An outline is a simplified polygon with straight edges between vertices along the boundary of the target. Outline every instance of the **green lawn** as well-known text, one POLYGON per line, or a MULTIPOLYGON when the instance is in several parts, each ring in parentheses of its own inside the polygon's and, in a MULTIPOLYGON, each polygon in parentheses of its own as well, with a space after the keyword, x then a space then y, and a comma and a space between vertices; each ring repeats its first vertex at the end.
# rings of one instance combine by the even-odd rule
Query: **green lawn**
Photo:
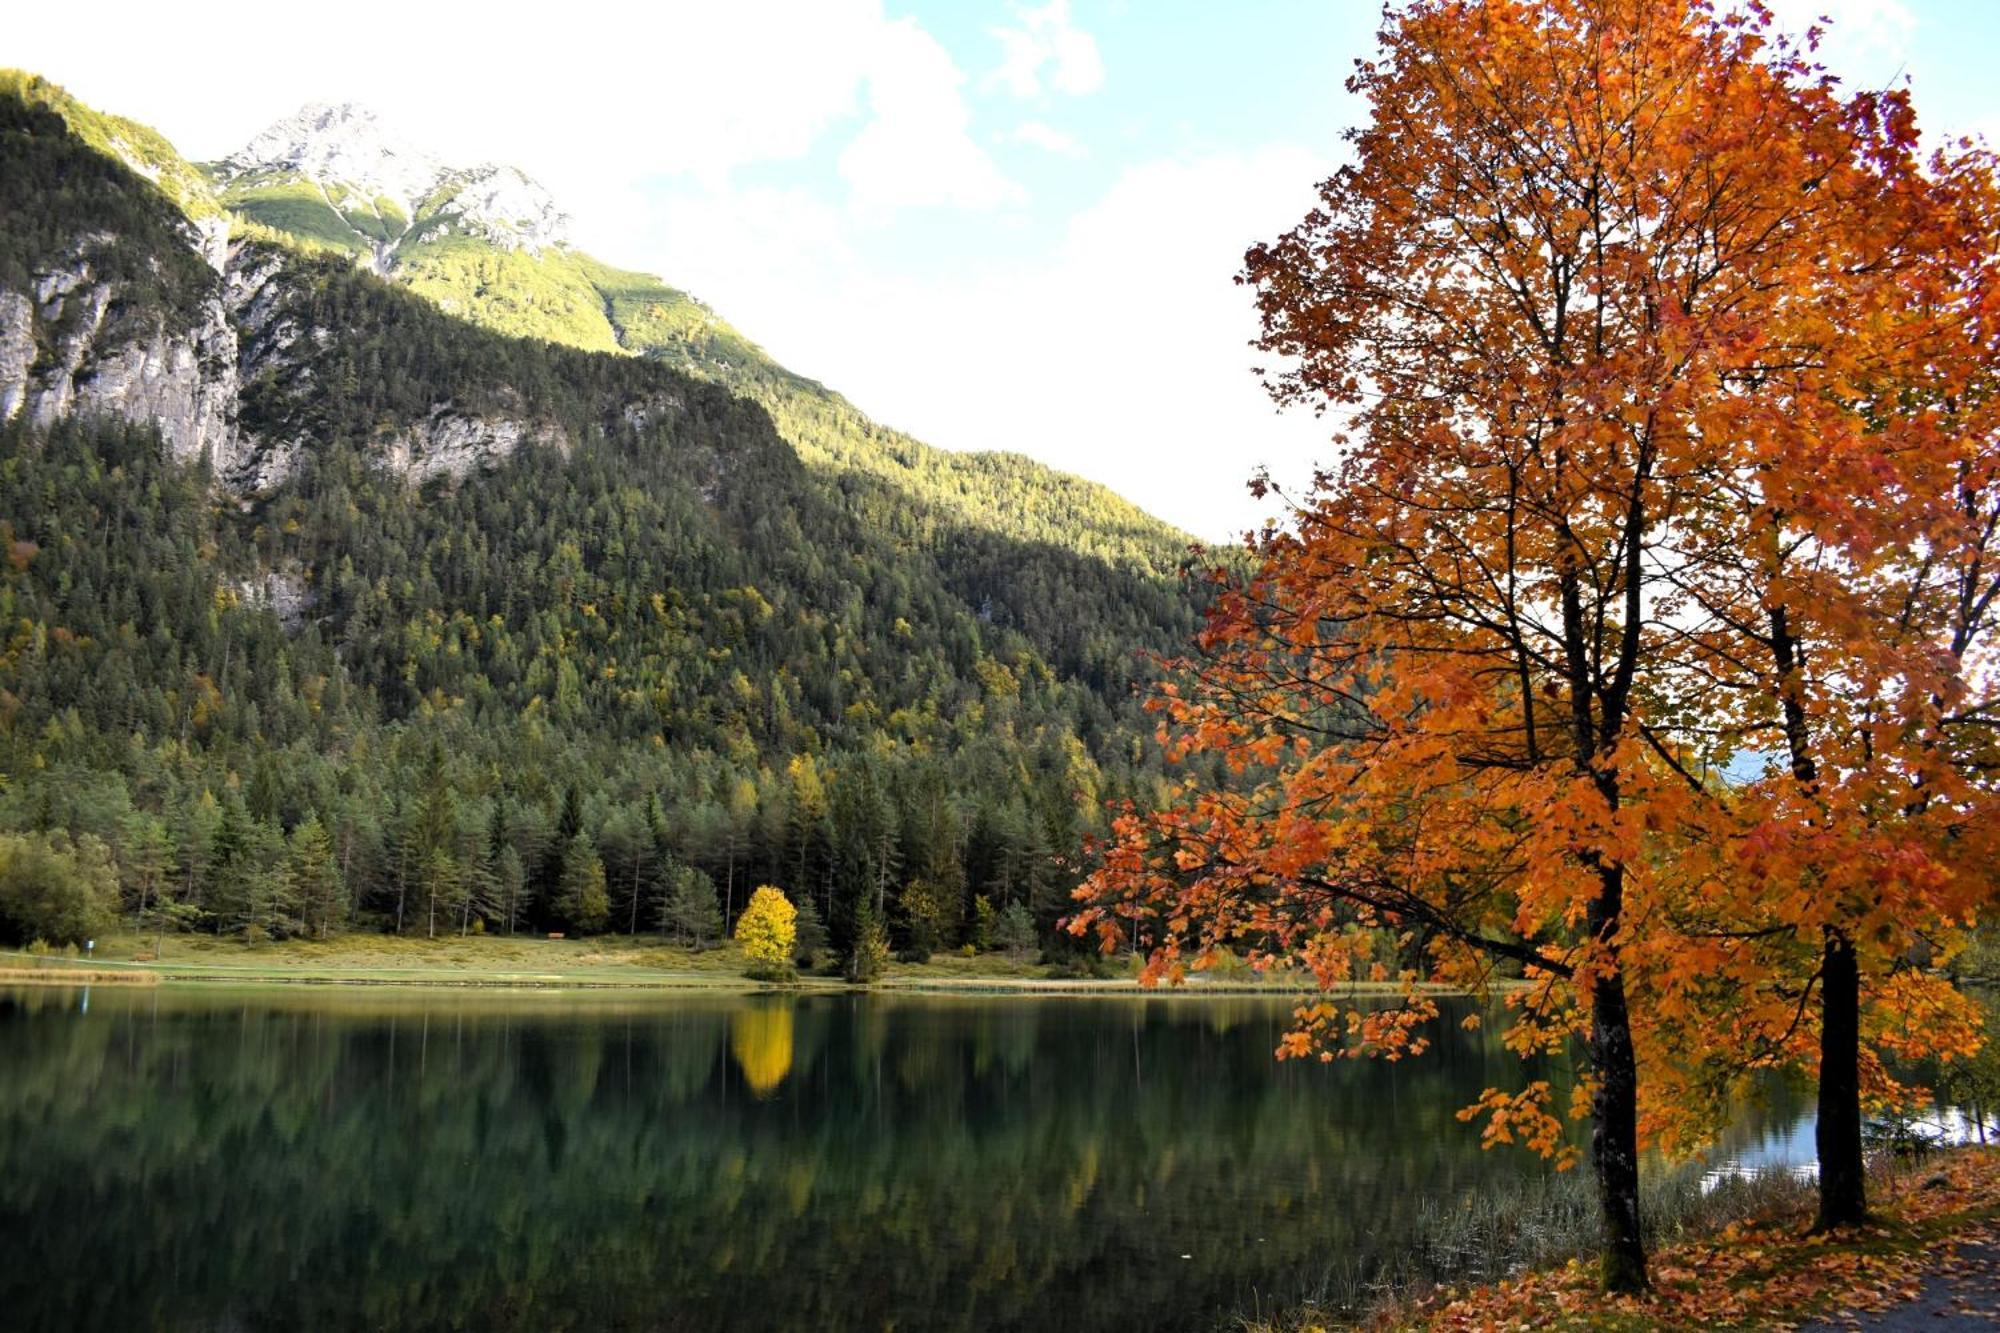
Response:
MULTIPOLYGON (((205 935, 167 935, 157 957, 153 936, 121 933, 99 938, 95 952, 85 959, 0 953, 0 965, 8 968, 125 970, 155 974, 165 982, 451 985, 479 986, 751 989, 740 952, 733 943, 702 952, 675 947, 650 937, 601 937, 577 940, 494 936, 401 937, 356 933, 323 941, 296 939, 257 944, 205 935)), ((949 953, 922 964, 891 963, 881 985, 887 988, 963 992, 994 990, 1097 992, 1134 989, 1136 968, 1124 957, 1107 964, 1101 977, 1079 979, 1061 975, 1031 956, 949 953)), ((1298 990, 1285 978, 1261 978, 1244 968, 1200 979, 1188 988, 1205 991, 1298 990)), ((801 986, 844 988, 838 976, 804 975, 801 986)))

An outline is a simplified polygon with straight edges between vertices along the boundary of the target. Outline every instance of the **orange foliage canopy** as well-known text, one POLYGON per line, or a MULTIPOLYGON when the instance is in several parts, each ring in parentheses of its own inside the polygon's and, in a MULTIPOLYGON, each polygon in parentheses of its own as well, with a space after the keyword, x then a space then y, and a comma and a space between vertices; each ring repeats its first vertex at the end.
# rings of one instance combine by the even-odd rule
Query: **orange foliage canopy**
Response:
POLYGON ((1901 94, 1840 94, 1756 7, 1720 14, 1698 0, 1414 0, 1389 17, 1380 54, 1350 81, 1373 113, 1313 213, 1247 258, 1278 399, 1334 413, 1336 458, 1286 527, 1252 539, 1255 573, 1219 588, 1197 655, 1155 701, 1171 751, 1220 758, 1237 781, 1184 787, 1164 809, 1120 816, 1071 926, 1149 948, 1148 978, 1172 980, 1224 950, 1311 970, 1324 989, 1363 976, 1405 981, 1401 1005, 1307 1004, 1281 1054, 1415 1054, 1433 1009, 1416 982, 1483 988, 1503 971, 1533 983, 1511 993, 1510 1047, 1529 1055, 1584 1037, 1590 1070, 1571 1107, 1542 1082, 1481 1098, 1490 1136, 1565 1155, 1563 1117, 1594 1112, 1599 1177, 1626 1171, 1644 1068, 1644 1132, 1682 1142, 1710 1124, 1731 1076, 1751 1064, 1813 1060, 1812 992, 1829 939, 1858 950, 1875 999, 1870 1036, 1903 1049, 1964 1047, 1972 1033, 1961 1006, 1913 961, 1936 956, 1988 897, 1992 845, 1993 670, 1986 643, 1996 596, 1995 199, 1990 158, 1963 145, 1926 163, 1901 94))

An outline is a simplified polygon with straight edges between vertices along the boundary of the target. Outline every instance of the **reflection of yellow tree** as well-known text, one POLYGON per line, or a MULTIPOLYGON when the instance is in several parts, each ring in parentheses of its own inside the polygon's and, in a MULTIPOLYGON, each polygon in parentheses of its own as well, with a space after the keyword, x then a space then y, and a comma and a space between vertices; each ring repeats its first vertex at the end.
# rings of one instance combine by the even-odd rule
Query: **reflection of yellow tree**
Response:
POLYGON ((731 1017, 731 1051, 749 1087, 760 1097, 767 1095, 779 1085, 789 1073, 793 1059, 793 1013, 789 1006, 755 1006, 736 1010, 731 1017))

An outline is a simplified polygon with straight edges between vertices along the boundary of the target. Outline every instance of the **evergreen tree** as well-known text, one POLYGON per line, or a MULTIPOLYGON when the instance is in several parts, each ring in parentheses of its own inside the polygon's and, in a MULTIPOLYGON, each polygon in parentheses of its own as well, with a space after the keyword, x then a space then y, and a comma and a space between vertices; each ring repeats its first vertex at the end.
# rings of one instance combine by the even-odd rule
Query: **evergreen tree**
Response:
POLYGON ((993 945, 998 950, 1014 954, 1026 954, 1035 948, 1037 939, 1033 918, 1025 904, 1016 902, 1000 913, 993 929, 993 945))
POLYGON ((800 969, 809 969, 815 965, 819 953, 827 947, 827 937, 824 925, 810 895, 801 895, 797 903, 793 952, 794 962, 800 969))
POLYGON ((604 868, 594 845, 587 835, 578 832, 568 843, 560 872, 555 907, 558 919, 569 929, 586 934, 601 930, 609 916, 609 905, 604 868))
POLYGON ((711 941, 720 938, 723 923, 714 885, 708 875, 693 866, 678 864, 669 872, 661 916, 662 928, 672 932, 679 941, 698 950, 706 948, 711 941))
POLYGON ((854 984, 867 984, 878 980, 886 969, 889 958, 889 942, 887 933, 876 916, 872 904, 864 898, 857 909, 854 928, 854 941, 845 958, 843 972, 846 980, 854 984))
POLYGON ((344 919, 346 907, 344 890, 333 854, 332 841, 316 815, 310 815, 293 830, 288 842, 286 872, 289 883, 289 894, 308 932, 323 940, 344 919))

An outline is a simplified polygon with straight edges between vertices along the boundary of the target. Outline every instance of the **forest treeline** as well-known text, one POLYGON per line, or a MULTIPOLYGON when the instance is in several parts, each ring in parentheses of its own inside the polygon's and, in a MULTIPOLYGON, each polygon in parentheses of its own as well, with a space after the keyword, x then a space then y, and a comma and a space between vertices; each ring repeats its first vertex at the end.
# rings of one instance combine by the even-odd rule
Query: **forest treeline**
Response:
POLYGON ((215 498, 205 475, 166 461, 149 434, 72 425, 34 442, 16 428, 0 444, 0 537, 10 553, 0 605, 10 630, 0 662, 0 748, 9 778, 0 798, 0 886, 65 861, 96 909, 11 919, 13 935, 77 938, 120 909, 158 926, 287 935, 365 928, 432 934, 473 929, 666 931, 692 941, 716 939, 756 884, 773 883, 816 910, 845 949, 858 914, 873 914, 906 952, 977 942, 1014 906, 1046 933, 1063 910, 1102 805, 1158 780, 1126 704, 1058 676, 1020 639, 951 608, 892 569, 852 582, 800 533, 783 544, 805 567, 776 572, 718 544, 684 496, 644 484, 646 452, 599 438, 563 457, 537 452, 462 486, 416 496, 357 452, 329 451, 268 505, 246 513, 215 498))

